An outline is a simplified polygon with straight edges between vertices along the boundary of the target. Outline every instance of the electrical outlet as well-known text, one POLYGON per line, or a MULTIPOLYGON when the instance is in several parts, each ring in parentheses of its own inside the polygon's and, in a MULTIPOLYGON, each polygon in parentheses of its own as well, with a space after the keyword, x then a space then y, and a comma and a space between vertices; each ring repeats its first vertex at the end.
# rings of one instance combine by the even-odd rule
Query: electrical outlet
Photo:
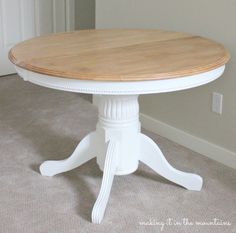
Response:
POLYGON ((221 115, 222 114, 223 104, 223 95, 219 93, 215 92, 213 92, 212 97, 212 111, 216 113, 221 115))

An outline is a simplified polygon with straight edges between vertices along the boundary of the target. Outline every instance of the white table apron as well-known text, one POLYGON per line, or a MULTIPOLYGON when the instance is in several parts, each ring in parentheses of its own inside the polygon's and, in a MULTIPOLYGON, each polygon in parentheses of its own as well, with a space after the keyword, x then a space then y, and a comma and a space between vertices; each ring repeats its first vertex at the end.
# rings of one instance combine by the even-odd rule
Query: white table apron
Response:
POLYGON ((202 85, 217 79, 224 71, 225 66, 216 69, 211 71, 196 75, 180 78, 150 81, 122 82, 111 82, 79 80, 56 77, 49 76, 25 70, 16 66, 17 73, 25 80, 43 86, 55 89, 74 92, 87 93, 95 95, 99 95, 98 101, 99 119, 96 127, 96 131, 90 133, 82 140, 69 158, 64 160, 56 161, 46 161, 40 167, 40 171, 43 176, 53 176, 57 174, 71 170, 85 163, 95 157, 100 168, 103 172, 103 176, 101 188, 99 194, 92 211, 92 223, 100 223, 103 218, 109 197, 114 176, 117 175, 124 175, 132 173, 138 168, 139 161, 141 161, 163 177, 189 190, 201 191, 203 179, 198 175, 180 171, 172 167, 165 158, 158 146, 153 140, 141 133, 140 129, 138 95, 143 94, 168 92, 186 89, 202 85))

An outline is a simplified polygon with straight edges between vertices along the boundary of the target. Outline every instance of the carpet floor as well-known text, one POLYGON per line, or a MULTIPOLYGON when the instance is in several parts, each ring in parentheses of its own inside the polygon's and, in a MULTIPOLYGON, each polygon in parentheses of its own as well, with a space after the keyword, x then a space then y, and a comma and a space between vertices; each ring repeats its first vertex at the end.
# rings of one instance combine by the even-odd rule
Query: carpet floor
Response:
POLYGON ((145 131, 145 133, 158 143, 166 157, 173 166, 184 171, 194 172, 201 175, 205 181, 201 192, 188 191, 170 182, 159 176, 146 166, 140 163, 139 169, 131 175, 115 177, 105 216, 101 225, 91 224, 91 211, 101 186, 102 174, 94 159, 77 169, 51 178, 41 176, 38 169, 40 164, 46 159, 62 159, 68 157, 82 138, 89 132, 95 129, 97 118, 96 108, 88 100, 88 96, 53 90, 37 86, 26 82, 15 75, 0 78, 0 233, 104 233, 168 232, 173 233, 177 232, 186 233, 192 232, 211 233, 236 233, 236 171, 220 164, 155 134, 145 131))

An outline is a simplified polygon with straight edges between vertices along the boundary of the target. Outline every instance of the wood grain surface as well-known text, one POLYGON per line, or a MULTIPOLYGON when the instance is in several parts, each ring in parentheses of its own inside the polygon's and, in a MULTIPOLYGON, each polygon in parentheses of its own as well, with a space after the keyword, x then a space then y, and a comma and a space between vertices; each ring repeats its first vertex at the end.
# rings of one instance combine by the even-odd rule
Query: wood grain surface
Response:
POLYGON ((230 56, 226 49, 220 44, 216 42, 205 38, 184 33, 164 31, 160 30, 130 29, 108 29, 104 30, 85 30, 47 35, 49 36, 37 37, 20 43, 11 49, 9 53, 9 59, 16 65, 20 67, 31 71, 48 75, 75 79, 105 81, 132 81, 153 80, 175 78, 193 75, 209 71, 217 68, 225 64, 229 60, 230 56))

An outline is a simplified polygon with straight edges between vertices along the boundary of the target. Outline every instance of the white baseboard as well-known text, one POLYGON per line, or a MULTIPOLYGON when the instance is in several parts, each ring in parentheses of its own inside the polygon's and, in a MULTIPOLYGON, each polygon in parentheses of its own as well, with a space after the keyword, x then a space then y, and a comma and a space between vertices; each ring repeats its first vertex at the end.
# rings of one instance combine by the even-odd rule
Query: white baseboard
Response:
POLYGON ((142 124, 142 127, 161 136, 165 137, 183 146, 201 154, 205 156, 221 163, 229 167, 236 169, 236 153, 228 150, 219 146, 185 132, 179 129, 173 127, 167 124, 157 120, 151 117, 141 113, 140 116, 140 120, 142 124))

